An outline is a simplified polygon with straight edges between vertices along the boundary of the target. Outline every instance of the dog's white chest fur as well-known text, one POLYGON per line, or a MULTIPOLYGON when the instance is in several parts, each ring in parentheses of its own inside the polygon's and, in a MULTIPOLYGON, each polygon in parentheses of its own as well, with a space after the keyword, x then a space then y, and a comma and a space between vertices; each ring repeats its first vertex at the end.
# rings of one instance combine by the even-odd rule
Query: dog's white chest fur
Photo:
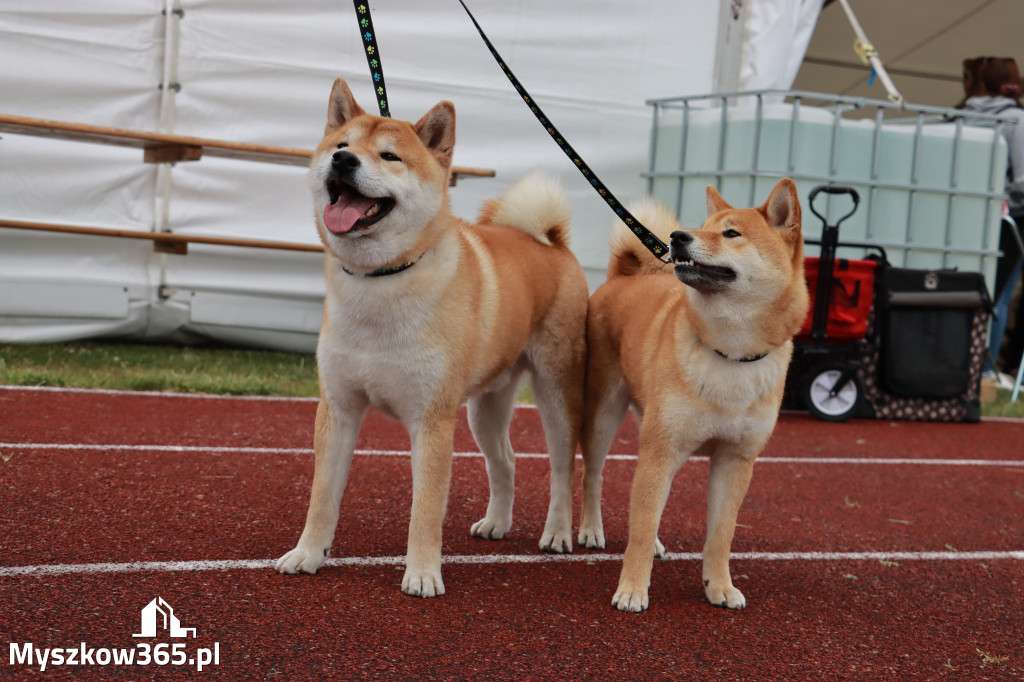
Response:
POLYGON ((729 410, 745 410, 775 392, 779 382, 784 379, 791 353, 791 343, 774 350, 766 356, 756 361, 744 362, 722 358, 708 348, 701 348, 695 351, 704 355, 704 362, 691 362, 680 365, 700 398, 729 410))
POLYGON ((337 287, 328 294, 326 305, 326 319, 318 350, 321 378, 328 392, 345 391, 361 391, 375 407, 400 419, 413 416, 436 389, 446 370, 448 359, 443 349, 425 343, 434 309, 443 293, 443 286, 416 287, 414 275, 399 281, 406 273, 380 278, 369 278, 342 274, 337 287))

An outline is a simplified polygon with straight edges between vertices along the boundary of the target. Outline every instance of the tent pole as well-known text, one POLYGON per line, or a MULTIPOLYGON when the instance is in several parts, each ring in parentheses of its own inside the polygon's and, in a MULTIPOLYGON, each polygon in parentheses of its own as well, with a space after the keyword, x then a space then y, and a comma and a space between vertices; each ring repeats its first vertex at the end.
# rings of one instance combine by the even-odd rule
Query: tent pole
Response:
MULTIPOLYGON (((175 120, 175 97, 180 85, 177 81, 179 36, 179 21, 183 13, 178 5, 178 0, 165 0, 163 13, 165 22, 164 41, 164 54, 158 126, 158 133, 173 133, 175 120)), ((169 205, 172 186, 171 181, 171 163, 158 163, 154 198, 154 224, 153 231, 158 233, 169 232, 170 212, 169 205)), ((162 293, 165 289, 167 270, 166 254, 159 254, 159 279, 157 291, 162 293)))
MULTIPOLYGON (((177 82, 177 60, 178 54, 180 9, 175 7, 177 0, 165 0, 164 15, 165 20, 163 65, 158 126, 158 133, 173 133, 175 120, 175 95, 180 86, 177 82)), ((154 232, 168 231, 171 184, 170 174, 171 166, 161 162, 157 167, 157 176, 154 200, 154 232)))
POLYGON ((862 62, 871 66, 886 90, 890 101, 897 104, 904 104, 904 98, 893 83, 880 58, 877 51, 868 39, 866 33, 853 12, 848 0, 837 0, 843 9, 854 32, 856 38, 854 49, 860 58, 862 62))

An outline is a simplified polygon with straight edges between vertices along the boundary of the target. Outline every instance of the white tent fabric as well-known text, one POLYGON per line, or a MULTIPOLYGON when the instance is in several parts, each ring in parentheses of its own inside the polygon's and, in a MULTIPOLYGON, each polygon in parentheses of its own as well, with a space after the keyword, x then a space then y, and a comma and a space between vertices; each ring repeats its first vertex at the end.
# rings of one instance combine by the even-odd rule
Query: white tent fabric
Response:
MULTIPOLYGON (((237 0, 97 0, 91 3, 51 0, 45 3, 0 3, 0 113, 311 150, 322 133, 327 97, 334 77, 345 77, 366 109, 372 110, 370 84, 352 5, 296 0, 286 3, 254 3, 237 0)), ((0 229, 0 341, 64 340, 102 336, 197 341, 206 340, 307 351, 314 347, 323 292, 320 255, 192 244, 186 256, 154 253, 150 242, 0 229)), ((651 128, 650 98, 710 92, 715 81, 716 30, 729 1, 521 0, 469 2, 488 35, 525 86, 601 178, 624 202, 643 195, 651 128)), ((5 134, 0 138, 0 218, 109 228, 317 243, 303 168, 210 158, 160 167, 143 163, 140 150, 5 134)), ((611 214, 527 110, 491 58, 456 0, 379 0, 371 4, 394 116, 414 120, 441 98, 454 101, 458 117, 455 165, 495 169, 495 179, 465 178, 451 191, 454 212, 472 219, 482 200, 497 194, 523 174, 539 167, 561 178, 574 207, 573 245, 593 284, 603 278, 611 214)), ((760 56, 761 74, 788 72, 802 54, 782 26, 804 27, 812 3, 761 0, 746 23, 764 56, 770 41, 783 40, 779 66, 769 68, 760 56), (762 3, 768 28, 756 29, 762 3)))
POLYGON ((824 0, 757 0, 750 4, 746 24, 746 34, 743 43, 743 57, 740 69, 740 89, 745 91, 756 90, 787 90, 791 88, 801 65, 821 10, 824 0))

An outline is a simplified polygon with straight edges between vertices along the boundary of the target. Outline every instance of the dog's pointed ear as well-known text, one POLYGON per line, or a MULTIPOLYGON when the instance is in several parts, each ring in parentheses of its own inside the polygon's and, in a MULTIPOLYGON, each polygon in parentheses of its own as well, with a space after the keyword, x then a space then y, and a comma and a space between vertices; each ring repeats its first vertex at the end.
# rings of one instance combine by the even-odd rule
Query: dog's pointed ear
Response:
POLYGON ((802 218, 797 189, 793 181, 788 178, 784 178, 776 184, 765 204, 758 209, 765 217, 769 225, 779 231, 788 242, 800 238, 802 218))
POLYGON ((344 79, 338 78, 334 83, 330 97, 326 128, 327 132, 339 128, 349 121, 358 116, 365 114, 364 110, 358 105, 344 79))
POLYGON ((450 101, 442 101, 436 105, 421 118, 414 126, 415 131, 423 143, 433 154, 444 168, 448 169, 451 165, 455 139, 455 107, 450 101))
POLYGON ((717 212, 733 208, 719 193, 713 185, 706 186, 706 199, 707 213, 709 217, 717 212))

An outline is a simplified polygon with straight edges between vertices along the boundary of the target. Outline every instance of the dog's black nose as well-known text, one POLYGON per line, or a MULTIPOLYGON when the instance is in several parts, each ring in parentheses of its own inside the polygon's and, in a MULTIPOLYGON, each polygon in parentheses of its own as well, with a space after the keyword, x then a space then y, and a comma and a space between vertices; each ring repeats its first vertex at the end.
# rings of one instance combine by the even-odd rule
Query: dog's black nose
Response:
POLYGON ((333 153, 331 164, 334 170, 340 173, 350 173, 360 166, 360 161, 357 155, 351 152, 343 150, 333 153))
POLYGON ((688 246, 694 241, 694 237, 687 231, 673 231, 670 236, 670 257, 672 261, 689 260, 688 251, 688 246))
POLYGON ((676 230, 670 234, 671 243, 680 245, 687 244, 693 241, 693 236, 689 232, 676 230))

